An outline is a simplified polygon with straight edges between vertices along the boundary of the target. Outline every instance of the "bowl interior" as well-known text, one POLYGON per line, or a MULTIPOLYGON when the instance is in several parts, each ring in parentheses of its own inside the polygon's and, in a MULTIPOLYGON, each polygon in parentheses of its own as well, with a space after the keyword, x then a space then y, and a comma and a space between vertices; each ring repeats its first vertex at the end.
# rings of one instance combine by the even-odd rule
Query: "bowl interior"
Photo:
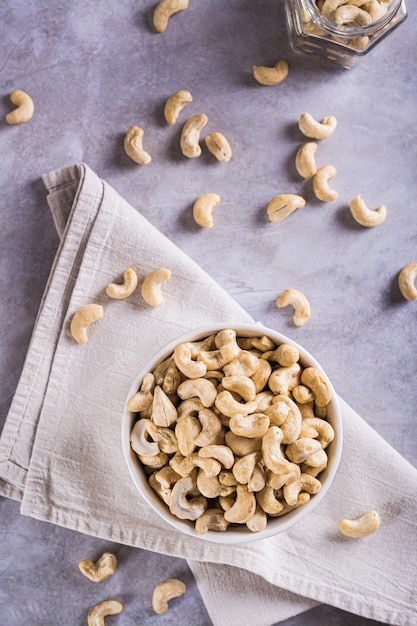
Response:
POLYGON ((163 346, 138 374, 132 384, 128 394, 127 400, 136 393, 145 374, 154 370, 156 366, 170 355, 177 344, 189 341, 198 341, 225 328, 233 328, 239 337, 269 336, 276 344, 289 343, 298 349, 300 356, 299 362, 305 367, 312 366, 318 369, 327 382, 332 392, 332 399, 327 408, 327 420, 332 426, 335 432, 335 438, 326 449, 328 456, 328 466, 320 475, 322 487, 318 494, 312 496, 309 502, 281 517, 269 518, 266 528, 260 532, 251 532, 244 524, 230 527, 224 532, 207 531, 203 536, 195 531, 193 522, 175 518, 149 485, 144 469, 130 445, 130 433, 137 417, 125 407, 122 422, 122 442, 123 452, 132 480, 143 498, 167 523, 186 534, 200 539, 227 544, 247 542, 266 538, 286 530, 313 510, 324 497, 335 475, 340 460, 342 445, 342 427, 339 403, 331 382, 318 362, 301 346, 281 333, 258 324, 249 325, 220 324, 198 328, 185 334, 163 346))

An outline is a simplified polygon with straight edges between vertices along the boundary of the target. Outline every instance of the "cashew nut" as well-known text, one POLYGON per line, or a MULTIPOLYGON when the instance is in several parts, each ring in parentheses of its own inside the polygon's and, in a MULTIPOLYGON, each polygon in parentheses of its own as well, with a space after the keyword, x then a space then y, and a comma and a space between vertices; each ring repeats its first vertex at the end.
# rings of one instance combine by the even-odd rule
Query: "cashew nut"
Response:
POLYGON ((192 379, 186 380, 180 384, 177 390, 177 393, 180 398, 184 400, 194 397, 198 397, 201 401, 204 407, 209 407, 213 405, 217 394, 216 386, 210 381, 204 378, 200 378, 196 379, 192 379))
POLYGON ((288 445, 286 449, 286 456, 294 463, 300 464, 307 459, 307 457, 321 449, 321 443, 315 439, 304 437, 298 439, 293 443, 288 445))
POLYGON ((101 556, 96 562, 89 560, 81 560, 78 565, 81 572, 93 582, 100 582, 106 579, 116 572, 117 564, 117 558, 113 553, 105 552, 101 556))
POLYGON ((255 513, 251 519, 246 522, 247 528, 252 532, 259 532, 265 529, 267 522, 267 516, 263 509, 258 505, 256 507, 255 513))
POLYGON ((104 618, 109 615, 113 615, 118 614, 123 610, 123 604, 118 601, 114 600, 106 600, 91 608, 88 614, 88 626, 105 626, 104 622, 104 618))
POLYGON ((289 366, 294 364, 298 362, 300 356, 298 349, 290 344, 284 343, 274 350, 268 351, 263 354, 261 358, 266 359, 269 361, 274 361, 278 362, 282 366, 289 366))
POLYGON ((175 434, 170 428, 156 425, 154 423, 151 419, 146 419, 146 429, 153 441, 157 443, 161 451, 170 454, 174 453, 178 451, 178 443, 177 438, 175 434))
POLYGON ((278 84, 284 80, 288 75, 289 68, 288 67, 288 63, 284 60, 279 60, 273 67, 257 66, 253 66, 253 75, 257 82, 263 85, 274 85, 278 84))
POLYGON ((219 440, 218 439, 223 427, 220 417, 212 410, 207 408, 205 408, 199 411, 198 417, 202 427, 201 431, 194 440, 194 442, 197 446, 202 447, 213 444, 218 444, 219 440))
POLYGON ((267 206, 267 214, 270 221, 276 223, 281 222, 297 209, 303 208, 307 202, 301 196, 293 194, 282 194, 274 197, 267 206))
POLYGON ((172 125, 176 123, 178 119, 179 115, 183 108, 193 100, 192 95, 189 91, 185 90, 179 90, 170 96, 166 102, 164 108, 164 115, 165 119, 168 123, 172 125))
POLYGON ((293 321, 294 325, 298 327, 305 325, 309 319, 311 311, 309 301, 303 293, 295 289, 287 289, 280 293, 276 300, 276 307, 281 308, 290 305, 294 306, 293 321))
POLYGON ((248 454, 257 450, 261 450, 262 441, 262 437, 250 438, 237 435, 231 431, 228 431, 225 436, 225 440, 227 445, 231 448, 234 454, 238 456, 244 456, 248 454))
MULTIPOLYGON (((286 367, 281 367, 273 371, 268 381, 268 385, 273 393, 279 396, 284 395, 288 395, 288 392, 291 392, 294 387, 300 383, 300 377, 301 367, 298 362, 286 367)), ((273 400, 279 402, 281 397, 273 400)))
POLYGON ((164 427, 168 427, 176 421, 178 416, 176 408, 170 399, 160 386, 155 386, 152 408, 152 419, 155 425, 164 427))
POLYGON ((220 462, 213 458, 203 458, 198 453, 194 453, 191 455, 184 458, 177 468, 176 471, 179 475, 183 477, 191 474, 193 469, 197 467, 201 468, 209 479, 218 475, 221 470, 221 466, 220 462))
POLYGON ((189 119, 184 125, 182 131, 180 141, 180 145, 183 155, 189 158, 195 158, 200 156, 201 152, 201 148, 199 142, 201 129, 207 124, 208 120, 207 116, 204 114, 196 114, 189 119))
POLYGON ((254 452, 237 460, 233 465, 232 472, 239 484, 248 484, 254 471, 256 465, 260 459, 260 455, 259 452, 254 452))
POLYGON ((93 304, 88 304, 77 310, 73 316, 70 325, 70 330, 73 337, 78 343, 82 344, 88 341, 87 329, 92 323, 102 319, 104 315, 104 310, 101 305, 93 304))
POLYGON ((295 166, 300 176, 307 179, 313 176, 317 171, 317 167, 315 159, 315 153, 317 149, 317 144, 314 142, 307 142, 302 145, 298 150, 296 154, 295 161, 295 166))
POLYGON ((284 456, 281 449, 283 434, 279 427, 275 426, 271 426, 263 437, 262 442, 262 456, 266 468, 277 474, 288 473, 291 469, 290 463, 284 456))
POLYGON ((248 351, 240 350, 237 356, 235 357, 229 362, 224 365, 223 370, 226 376, 245 376, 249 377, 253 375, 256 371, 259 363, 259 359, 255 355, 248 351))
POLYGON ((233 376, 224 376, 222 380, 222 385, 224 389, 238 394, 247 402, 255 400, 256 394, 256 390, 255 385, 252 379, 246 376, 240 375, 233 376))
POLYGON ((171 513, 180 519, 185 519, 194 521, 203 514, 207 507, 207 502, 205 497, 198 496, 190 499, 186 496, 196 488, 196 480, 193 476, 189 475, 178 480, 175 484, 172 489, 170 501, 170 509, 171 513))
POLYGON ((121 284, 110 283, 106 288, 106 292, 108 296, 114 299, 123 299, 129 297, 135 290, 137 286, 138 279, 135 270, 131 268, 127 268, 124 272, 124 282, 121 284))
POLYGON ((150 441, 146 438, 147 428, 147 424, 148 420, 144 419, 139 419, 135 424, 131 432, 130 437, 130 443, 133 450, 139 455, 147 455, 152 456, 158 454, 160 451, 158 444, 156 442, 150 441))
POLYGON ((271 515, 274 515, 280 512, 284 507, 283 503, 278 500, 275 495, 275 490, 270 487, 266 485, 257 495, 257 500, 260 507, 267 513, 271 515))
POLYGON ((346 536, 354 538, 363 538, 375 532, 380 527, 380 518, 378 512, 375 510, 371 510, 354 520, 343 519, 339 521, 339 529, 346 536))
POLYGON ((234 523, 238 523, 245 524, 252 518, 255 513, 256 507, 256 499, 254 493, 249 491, 246 485, 238 484, 236 490, 237 495, 234 504, 223 514, 227 522, 234 523))
POLYGON ((162 284, 169 280, 171 276, 171 271, 164 268, 156 269, 148 275, 143 282, 141 290, 142 296, 146 303, 154 307, 159 306, 164 300, 162 292, 162 284))
POLYGON ((127 409, 132 412, 138 412, 147 409, 152 405, 153 399, 153 391, 155 384, 155 376, 150 371, 143 377, 142 381, 141 386, 138 392, 132 396, 127 403, 127 409))
POLYGON ((220 508, 212 508, 206 510, 201 517, 196 520, 195 527, 196 533, 203 534, 210 530, 220 532, 226 531, 229 524, 224 517, 224 511, 220 508))
POLYGON ((370 14, 366 11, 357 6, 349 5, 343 5, 336 9, 333 15, 332 20, 339 25, 362 26, 366 26, 370 24, 372 20, 370 14))
POLYGON ((268 416, 262 413, 252 413, 249 415, 235 414, 230 418, 229 425, 230 430, 235 434, 241 437, 252 438, 258 438, 263 436, 267 431, 270 424, 270 420, 268 416))
POLYGON ((157 32, 161 33, 165 31, 168 25, 169 18, 173 15, 188 8, 189 4, 189 0, 162 0, 155 8, 153 16, 153 20, 154 26, 157 32))
POLYGON ((301 473, 300 477, 296 480, 283 486, 283 492, 284 498, 288 505, 292 506, 296 504, 298 499, 299 493, 302 491, 311 494, 315 494, 319 492, 322 486, 320 481, 316 478, 308 474, 301 473))
POLYGON ((303 113, 299 119, 298 125, 300 130, 306 137, 319 140, 329 137, 335 130, 337 123, 336 117, 331 115, 326 117, 320 122, 315 120, 310 113, 303 113))
POLYGON ((151 161, 151 156, 143 149, 143 137, 144 133, 143 129, 137 126, 131 126, 126 133, 124 140, 124 148, 127 155, 138 164, 143 165, 149 164, 151 161))
POLYGON ((253 382, 255 386, 256 393, 259 393, 266 385, 270 375, 272 371, 272 367, 268 361, 262 359, 258 359, 258 365, 256 371, 249 377, 253 382))
POLYGON ((282 444, 288 444, 293 443, 299 436, 301 431, 302 421, 301 413, 294 401, 290 398, 286 396, 276 396, 280 398, 279 402, 274 402, 269 409, 266 410, 266 414, 270 417, 271 423, 275 424, 273 418, 274 412, 281 410, 281 416, 284 415, 284 418, 279 425, 283 434, 282 444))
POLYGON ((316 368, 312 367, 306 367, 301 374, 301 382, 312 390, 315 396, 315 402, 318 407, 324 407, 328 405, 331 399, 331 391, 327 382, 316 368))
POLYGON ((174 359, 178 368, 183 374, 189 378, 199 378, 204 376, 207 371, 207 367, 205 363, 193 360, 190 346, 184 343, 175 347, 174 352, 174 359))
POLYGON ((315 431, 314 436, 313 434, 307 435, 313 438, 317 438, 321 445, 323 449, 327 447, 333 440, 335 435, 334 430, 330 423, 323 419, 316 417, 312 418, 307 418, 302 421, 302 426, 300 435, 301 437, 305 436, 305 429, 308 428, 310 432, 315 431))
POLYGON ((257 410, 257 406, 255 401, 245 403, 241 403, 237 401, 229 391, 225 390, 217 394, 215 401, 215 405, 218 410, 222 413, 229 417, 238 414, 247 415, 257 410))
POLYGON ((213 458, 219 461, 224 468, 229 469, 233 466, 235 461, 233 453, 231 449, 227 446, 223 445, 210 444, 200 448, 199 453, 200 458, 213 458))
POLYGON ((168 610, 168 602, 173 599, 182 596, 186 590, 186 585, 178 579, 167 579, 156 586, 153 592, 152 601, 152 606, 155 612, 159 614, 165 614, 168 610))
POLYGON ((15 90, 11 92, 10 97, 11 102, 18 107, 6 115, 6 121, 10 124, 18 124, 26 122, 32 118, 34 111, 34 104, 32 99, 26 92, 19 90, 15 90))
POLYGON ((209 229, 213 227, 213 221, 212 214, 214 210, 220 202, 220 196, 215 193, 206 193, 199 197, 195 202, 193 206, 193 217, 196 223, 203 228, 209 229))
POLYGON ((413 263, 405 266, 400 272, 398 278, 398 282, 399 288, 404 298, 410 301, 417 299, 417 288, 415 284, 417 277, 417 264, 413 263))
POLYGON ((380 225, 385 220, 387 211, 385 205, 381 205, 378 209, 374 210, 369 209, 360 195, 358 195, 350 201, 350 210, 353 217, 360 225, 367 227, 372 227, 380 225))
POLYGON ((324 202, 335 201, 339 196, 338 192, 331 188, 328 183, 329 179, 333 178, 337 175, 337 171, 335 167, 330 165, 319 168, 313 178, 313 189, 314 193, 318 199, 324 202))
POLYGON ((228 141, 224 135, 218 132, 213 132, 205 137, 205 142, 208 149, 215 157, 218 161, 223 162, 229 162, 232 156, 232 151, 230 145, 228 141))
POLYGON ((177 439, 179 452, 185 457, 191 455, 196 448, 195 439, 199 434, 201 430, 201 424, 197 417, 190 415, 185 415, 178 418, 175 428, 175 434, 177 439))

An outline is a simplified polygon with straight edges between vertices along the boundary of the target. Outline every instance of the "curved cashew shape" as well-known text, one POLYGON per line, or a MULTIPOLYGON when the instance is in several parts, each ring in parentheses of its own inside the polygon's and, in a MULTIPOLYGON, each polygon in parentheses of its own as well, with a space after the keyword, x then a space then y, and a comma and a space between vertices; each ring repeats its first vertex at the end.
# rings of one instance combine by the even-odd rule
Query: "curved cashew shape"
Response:
POLYGON ((266 528, 267 522, 267 515, 259 505, 257 505, 256 510, 254 515, 246 524, 247 528, 252 532, 260 532, 266 528))
POLYGON ((211 458, 215 459, 220 462, 223 467, 230 470, 233 466, 235 461, 233 452, 228 446, 222 445, 210 444, 201 448, 198 453, 201 458, 211 458))
POLYGON ((200 378, 196 379, 192 379, 186 380, 180 384, 177 390, 177 393, 182 400, 189 399, 193 397, 198 397, 201 401, 204 407, 209 407, 213 405, 217 394, 216 386, 210 381, 204 378, 200 378))
POLYGON ((213 221, 212 214, 214 210, 220 202, 220 196, 215 193, 206 193, 199 197, 195 202, 193 206, 193 218, 198 225, 203 228, 209 229, 213 227, 213 221))
POLYGON ((250 454, 237 460, 234 464, 232 470, 233 474, 238 482, 238 483, 243 484, 248 484, 254 471, 255 467, 258 462, 260 458, 259 452, 254 452, 250 454))
POLYGON ((102 319, 104 315, 104 310, 101 305, 93 304, 88 304, 77 310, 73 316, 70 325, 70 330, 73 337, 79 344, 87 343, 88 339, 87 330, 92 323, 102 319))
POLYGON ((247 415, 257 410, 257 406, 255 401, 245 403, 241 403, 237 401, 229 391, 225 390, 217 394, 215 401, 215 405, 218 410, 229 418, 237 414, 247 415))
POLYGON ((250 377, 256 372, 258 368, 259 360, 257 356, 248 351, 241 350, 236 357, 235 357, 222 368, 226 376, 245 376, 250 377))
POLYGON ((317 170, 317 171, 313 178, 313 189, 314 193, 318 199, 324 202, 335 201, 339 196, 338 192, 330 187, 328 181, 333 178, 337 175, 337 171, 335 167, 330 165, 327 165, 317 170))
POLYGON ((149 408, 152 404, 153 400, 153 396, 152 392, 154 388, 155 384, 155 379, 154 375, 150 371, 143 378, 139 391, 130 398, 126 405, 128 410, 132 412, 138 412, 149 408))
POLYGON ((272 371, 272 367, 268 361, 261 358, 258 361, 258 365, 256 371, 249 377, 253 382, 255 386, 256 393, 260 393, 265 386, 267 382, 272 371))
POLYGON ((294 463, 299 464, 306 460, 309 456, 321 449, 321 443, 315 439, 304 437, 297 439, 294 443, 288 445, 286 449, 286 456, 294 463))
POLYGON ((206 498, 198 496, 191 499, 187 499, 187 495, 195 489, 196 485, 196 480, 193 476, 189 475, 178 480, 175 484, 172 489, 170 501, 170 509, 171 513, 180 519, 185 519, 194 521, 203 514, 207 507, 207 503, 206 498))
POLYGON ((335 116, 327 116, 320 122, 316 121, 311 114, 306 112, 300 116, 298 124, 300 130, 306 137, 319 140, 329 137, 334 131, 337 125, 337 120, 335 116))
POLYGON ((417 277, 417 264, 413 263, 405 266, 400 272, 398 278, 398 282, 399 288, 404 298, 410 301, 417 299, 417 288, 415 284, 417 277))
POLYGON ((331 19, 334 12, 338 7, 346 3, 346 0, 325 0, 320 9, 324 16, 330 19, 331 19))
POLYGON ((170 428, 161 426, 156 426, 152 420, 146 418, 146 429, 153 441, 157 443, 161 451, 170 454, 178 452, 178 442, 175 434, 170 428))
POLYGON ((281 222, 297 209, 303 208, 307 202, 301 196, 293 194, 282 194, 274 197, 267 206, 267 214, 270 221, 276 223, 281 222))
POLYGON ((270 423, 270 418, 266 415, 262 413, 252 413, 249 415, 235 414, 230 418, 229 425, 230 430, 236 435, 250 439, 262 437, 268 430, 270 423))
POLYGON ((354 538, 363 538, 375 532, 380 527, 380 518, 378 512, 375 510, 370 510, 355 520, 343 519, 339 521, 339 529, 346 536, 354 538))
POLYGON ((197 361, 193 360, 190 346, 185 343, 175 346, 174 353, 174 359, 178 368, 183 374, 189 378, 201 378, 207 373, 207 365, 201 361, 197 361))
POLYGON ((167 464, 168 460, 168 455, 162 451, 157 454, 153 455, 139 455, 139 458, 143 465, 145 465, 150 468, 154 470, 158 470, 163 468, 167 464))
POLYGON ((273 67, 257 66, 253 66, 253 75, 257 82, 263 85, 274 85, 278 84, 284 80, 288 75, 289 68, 288 63, 284 60, 279 60, 273 67))
POLYGON ((275 496, 274 489, 267 485, 257 494, 257 499, 258 503, 262 510, 271 515, 274 515, 280 512, 284 507, 283 503, 280 502, 275 496))
POLYGON ((291 464, 284 456, 281 449, 283 434, 280 428, 276 426, 271 426, 263 437, 262 442, 262 455, 265 467, 276 474, 287 473, 291 471, 291 464))
POLYGON ((358 195, 350 201, 350 210, 353 217, 360 225, 367 227, 372 227, 380 225, 385 220, 387 212, 385 205, 381 205, 378 209, 374 210, 369 209, 360 195, 358 195))
POLYGON ((196 533, 203 534, 210 530, 213 531, 222 532, 226 531, 229 524, 224 517, 224 511, 220 508, 212 508, 206 510, 201 517, 196 520, 195 527, 196 533))
POLYGON ((182 596, 186 590, 186 586, 180 579, 167 579, 156 586, 153 592, 152 601, 152 607, 157 614, 165 614, 168 610, 168 602, 173 599, 182 596))
POLYGON ((228 141, 224 135, 218 132, 214 132, 206 136, 205 141, 206 145, 208 149, 215 157, 219 162, 229 162, 232 156, 232 150, 228 141))
POLYGON ((175 470, 180 476, 184 477, 190 475, 195 467, 198 467, 202 469, 207 478, 211 478, 218 475, 221 470, 221 466, 220 462, 213 458, 201 458, 198 453, 193 453, 192 455, 185 457, 175 470))
POLYGON ((342 5, 334 12, 332 20, 339 25, 361 26, 365 26, 369 25, 372 21, 370 14, 366 11, 362 9, 357 6, 351 5, 342 5))
POLYGON ((255 385, 252 379, 246 376, 240 375, 233 376, 224 376, 222 379, 222 385, 224 389, 238 394, 247 402, 255 400, 256 394, 256 390, 255 385))
POLYGON ((148 481, 150 486, 155 492, 162 501, 169 507, 169 503, 171 495, 171 488, 164 486, 157 480, 156 476, 157 472, 154 472, 149 476, 148 481))
POLYGON ((104 618, 109 615, 113 615, 118 614, 123 610, 123 604, 118 601, 114 600, 106 600, 91 608, 88 614, 88 626, 105 626, 104 622, 104 618))
POLYGON ((129 297, 135 290, 137 286, 138 280, 135 270, 131 268, 127 268, 124 272, 124 281, 122 284, 110 283, 106 288, 106 292, 108 296, 114 299, 123 299, 129 297))
POLYGON ((316 478, 308 474, 304 474, 302 473, 298 479, 288 484, 284 485, 283 490, 284 498, 288 505, 292 506, 297 503, 299 494, 302 491, 313 495, 319 492, 322 486, 320 481, 316 478))
POLYGON ((202 495, 203 496, 211 499, 219 497, 222 493, 223 487, 219 481, 218 476, 207 476, 206 472, 201 468, 197 475, 197 488, 202 495))
POLYGON ((205 408, 199 411, 198 417, 202 427, 201 431, 195 439, 194 442, 198 447, 202 447, 213 444, 219 443, 218 439, 223 429, 222 423, 220 417, 212 410, 208 408, 205 408))
POLYGON ((225 436, 226 445, 227 444, 236 456, 244 456, 252 452, 261 450, 262 441, 262 437, 252 438, 243 437, 235 434, 231 431, 228 431, 225 436))
POLYGON ((155 8, 153 16, 153 20, 154 26, 158 33, 161 33, 165 31, 168 25, 169 18, 173 15, 188 8, 189 4, 189 0, 162 0, 155 8))
POLYGON ((81 560, 78 565, 81 572, 93 582, 101 582, 114 574, 117 568, 117 558, 113 553, 105 552, 101 556, 96 562, 89 560, 81 560))
POLYGON ((10 97, 12 104, 15 104, 17 108, 10 112, 6 116, 6 121, 11 125, 23 123, 28 121, 32 118, 34 111, 34 104, 32 99, 26 92, 19 90, 15 90, 11 92, 10 97))
POLYGON ((151 156, 143 148, 143 137, 144 133, 143 129, 137 126, 131 126, 126 133, 124 140, 124 148, 127 155, 138 164, 143 165, 149 164, 151 161, 151 156))
POLYGON ((177 439, 179 452, 185 457, 186 457, 192 454, 196 448, 195 439, 201 431, 201 424, 197 417, 190 415, 184 415, 183 417, 179 417, 175 426, 175 434, 177 439))
MULTIPOLYGON (((313 436, 310 434, 311 438, 317 438, 321 445, 324 450, 333 440, 335 435, 334 430, 330 423, 323 419, 316 417, 312 418, 305 418, 302 422, 302 433, 306 427, 313 430, 317 433, 313 436)), ((303 434, 300 436, 304 436, 303 434)))
POLYGON ((146 439, 147 428, 147 424, 148 420, 144 419, 139 419, 135 424, 131 432, 130 437, 130 443, 133 450, 139 455, 147 455, 152 456, 157 454, 161 451, 157 443, 153 441, 152 442, 146 439))
POLYGON ((278 362, 282 366, 289 366, 294 364, 298 362, 299 358, 299 350, 290 344, 283 343, 279 347, 274 350, 266 352, 260 358, 266 359, 270 361, 274 361, 278 362))
POLYGON ((292 393, 295 401, 300 404, 306 404, 314 401, 314 394, 311 389, 304 385, 298 385, 293 389, 292 393))
POLYGON ((166 102, 164 108, 164 115, 165 119, 168 123, 172 125, 176 123, 178 119, 179 115, 183 108, 193 100, 192 94, 186 90, 179 90, 170 96, 166 102))
POLYGON ((204 114, 196 114, 189 119, 184 125, 181 133, 180 144, 181 150, 183 155, 189 158, 195 158, 201 156, 201 148, 199 142, 201 129, 207 124, 208 120, 207 116, 204 114))
POLYGON ((331 399, 331 391, 329 385, 317 369, 313 367, 307 367, 302 371, 301 378, 301 382, 312 390, 315 396, 315 402, 318 407, 324 407, 328 405, 331 399))
POLYGON ((142 296, 146 303, 154 307, 159 306, 164 300, 162 292, 162 284, 169 280, 171 276, 171 271, 164 268, 156 269, 148 275, 143 282, 141 290, 142 296))
MULTIPOLYGON (((288 392, 291 392, 294 387, 299 384, 301 368, 298 362, 292 365, 278 368, 279 369, 273 371, 269 379, 268 384, 272 392, 279 395, 289 395, 288 392)), ((273 399, 273 403, 278 402, 281 398, 278 399, 273 399)))
MULTIPOLYGON (((286 396, 276 396, 280 398, 280 401, 273 404, 269 410, 270 411, 282 409, 282 413, 286 414, 284 420, 279 425, 283 434, 282 444, 288 444, 293 443, 300 435, 302 424, 302 419, 300 410, 292 399, 286 396)), ((270 415, 267 408, 266 413, 270 415)), ((270 419, 273 423, 273 418, 270 419)))
POLYGON ((298 290, 294 289, 287 289, 280 293, 276 300, 276 307, 281 308, 290 305, 294 306, 293 321, 294 325, 298 327, 305 325, 309 319, 311 313, 310 304, 308 300, 304 294, 298 290))
POLYGON ((275 490, 281 489, 284 485, 289 484, 299 478, 301 474, 300 466, 294 463, 289 463, 288 471, 281 473, 277 474, 271 471, 272 470, 267 470, 266 477, 266 484, 271 487, 275 490))
POLYGON ((298 150, 296 154, 295 161, 295 166, 298 173, 301 177, 307 179, 312 177, 317 171, 317 167, 315 157, 315 153, 317 149, 317 144, 314 142, 307 142, 301 146, 298 150))
POLYGON ((227 522, 234 523, 240 523, 245 524, 252 518, 255 513, 256 507, 256 499, 254 493, 249 491, 246 485, 238 484, 236 490, 237 496, 234 504, 223 514, 227 522))

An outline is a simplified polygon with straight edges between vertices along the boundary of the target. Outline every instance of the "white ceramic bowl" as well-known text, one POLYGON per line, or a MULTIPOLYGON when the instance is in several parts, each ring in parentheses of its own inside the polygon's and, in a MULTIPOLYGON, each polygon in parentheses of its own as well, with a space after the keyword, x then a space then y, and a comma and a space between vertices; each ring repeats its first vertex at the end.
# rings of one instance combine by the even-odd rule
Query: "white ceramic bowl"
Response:
POLYGON ((318 494, 312 496, 309 502, 280 517, 269 518, 265 530, 253 533, 244 525, 232 525, 224 532, 209 531, 204 534, 198 534, 194 528, 194 522, 179 519, 172 515, 167 507, 150 487, 142 465, 130 445, 130 433, 137 417, 125 408, 122 423, 122 443, 124 456, 132 479, 140 494, 149 506, 169 524, 185 534, 207 541, 229 544, 242 543, 269 537, 287 530, 310 513, 325 496, 333 480, 339 464, 342 447, 342 425, 340 409, 336 394, 330 381, 320 365, 305 349, 287 337, 278 332, 258 324, 245 325, 219 324, 199 328, 184 334, 162 347, 138 374, 129 391, 127 400, 136 393, 145 374, 154 370, 157 365, 173 353, 175 346, 183 342, 200 340, 225 328, 233 328, 238 336, 247 337, 267 335, 277 344, 287 343, 296 347, 299 352, 301 365, 305 367, 312 366, 318 369, 328 384, 332 392, 332 399, 327 408, 327 419, 334 429, 335 438, 326 449, 328 456, 328 467, 318 476, 323 486, 318 494))

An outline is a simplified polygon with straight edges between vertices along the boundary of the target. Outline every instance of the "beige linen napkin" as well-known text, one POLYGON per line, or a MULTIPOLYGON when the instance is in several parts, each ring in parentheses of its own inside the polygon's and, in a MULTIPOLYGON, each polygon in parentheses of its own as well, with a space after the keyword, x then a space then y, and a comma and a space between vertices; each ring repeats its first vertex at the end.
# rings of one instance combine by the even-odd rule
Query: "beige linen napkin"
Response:
MULTIPOLYGON (((190 559, 214 624, 235 623, 227 618, 240 606, 239 581, 254 585, 255 593, 271 598, 271 590, 277 586, 270 623, 286 618, 285 602, 292 603, 295 612, 313 605, 292 593, 391 624, 410 625, 417 622, 417 571, 415 561, 417 472, 342 401, 344 446, 339 472, 327 495, 314 512, 288 532, 273 538, 236 546, 212 544, 180 534, 162 521, 142 500, 132 484, 122 454, 120 440, 121 415, 127 392, 140 367, 158 348, 186 330, 211 322, 239 323, 253 321, 219 286, 84 164, 56 171, 44 177, 54 218, 62 239, 40 308, 24 368, 0 441, 0 494, 22 500, 21 513, 107 539, 190 559), (140 279, 161 265, 172 269, 172 278, 165 286, 165 305, 151 310, 137 294, 124 301, 110 301, 104 289, 129 266, 137 267, 140 279), (91 301, 104 305, 105 318, 94 326, 89 343, 76 345, 69 332, 69 321, 75 310, 91 301), (341 536, 336 525, 339 517, 355 517, 370 508, 377 508, 382 518, 381 529, 373 536, 355 541, 341 536), (213 608, 213 593, 223 586, 222 615, 213 608), (289 593, 281 604, 282 589, 289 593)), ((257 606, 250 623, 262 625, 257 606)))

